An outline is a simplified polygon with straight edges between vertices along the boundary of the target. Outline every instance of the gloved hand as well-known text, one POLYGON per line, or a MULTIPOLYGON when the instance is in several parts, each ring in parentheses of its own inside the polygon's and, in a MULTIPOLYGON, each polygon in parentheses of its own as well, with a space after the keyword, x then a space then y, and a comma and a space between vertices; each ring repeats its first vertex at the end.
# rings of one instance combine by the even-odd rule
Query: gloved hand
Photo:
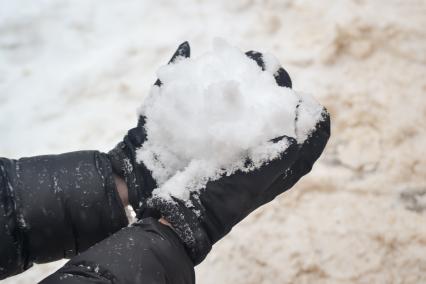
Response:
MULTIPOLYGON (((150 172, 143 163, 136 163, 136 150, 142 146, 146 139, 146 132, 144 127, 145 123, 145 117, 140 116, 136 127, 129 130, 123 141, 118 143, 115 148, 111 150, 108 154, 110 160, 115 174, 124 179, 128 189, 129 202, 132 207, 136 211, 144 205, 146 199, 150 196, 153 189, 157 186, 155 181, 150 172)), ((188 43, 184 41, 177 49, 170 60, 169 64, 174 62, 181 57, 190 57, 190 48, 188 43)), ((157 80, 154 85, 160 86, 161 82, 157 80)))
MULTIPOLYGON (((320 156, 330 136, 330 120, 328 112, 323 108, 322 119, 317 124, 314 130, 302 144, 298 144, 295 139, 283 136, 272 140, 276 142, 286 140, 289 146, 286 151, 277 158, 250 172, 238 171, 229 176, 224 176, 217 180, 208 182, 203 190, 191 192, 189 202, 183 202, 177 199, 170 201, 157 197, 152 197, 147 201, 148 213, 141 216, 152 215, 153 210, 157 210, 157 216, 162 215, 172 226, 184 244, 195 265, 199 264, 207 255, 213 244, 229 232, 232 228, 236 224, 257 208, 266 203, 293 186, 299 179, 310 171, 314 163, 320 156)), ((288 74, 282 67, 274 74, 277 84, 282 87, 291 87, 291 80, 288 74)), ((261 68, 265 71, 265 65, 261 53, 251 51, 246 53, 248 57, 256 61, 261 68)))

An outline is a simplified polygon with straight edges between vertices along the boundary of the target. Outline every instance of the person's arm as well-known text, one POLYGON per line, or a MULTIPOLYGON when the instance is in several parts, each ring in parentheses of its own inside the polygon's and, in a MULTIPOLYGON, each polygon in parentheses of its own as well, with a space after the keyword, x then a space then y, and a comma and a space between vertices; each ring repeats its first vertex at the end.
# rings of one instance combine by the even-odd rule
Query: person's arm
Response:
POLYGON ((87 250, 83 253, 74 257, 60 269, 42 281, 43 284, 58 283, 71 283, 75 284, 94 283, 129 283, 158 284, 188 284, 195 283, 194 266, 177 234, 168 226, 161 224, 154 218, 146 218, 129 227, 125 228, 87 250))
POLYGON ((0 158, 0 279, 17 274, 31 267, 32 263, 43 263, 74 256, 128 224, 123 204, 117 191, 110 160, 107 155, 96 151, 81 151, 64 154, 40 156, 15 160, 0 158))

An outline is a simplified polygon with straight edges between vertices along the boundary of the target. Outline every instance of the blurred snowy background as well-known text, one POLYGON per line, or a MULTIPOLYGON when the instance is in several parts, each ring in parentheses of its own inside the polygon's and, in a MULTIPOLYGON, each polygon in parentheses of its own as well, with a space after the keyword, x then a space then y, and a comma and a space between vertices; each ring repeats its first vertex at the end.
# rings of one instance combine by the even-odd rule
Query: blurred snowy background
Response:
MULTIPOLYGON (((215 246, 206 261, 197 268, 198 283, 426 283, 426 0, 344 0, 334 1, 274 0, 167 1, 163 0, 140 1, 48 0, 0 0, 0 155, 12 158, 85 149, 110 150, 136 122, 136 109, 142 102, 155 78, 156 69, 167 62, 179 43, 189 40, 194 56, 208 50, 213 37, 220 36, 244 50, 268 51, 275 54, 292 76, 295 89, 313 93, 332 113, 332 136, 326 151, 310 175, 291 190, 267 206, 255 212, 215 246)), ((34 283, 58 268, 64 261, 46 265, 38 265, 19 276, 6 280, 1 283, 34 283)))

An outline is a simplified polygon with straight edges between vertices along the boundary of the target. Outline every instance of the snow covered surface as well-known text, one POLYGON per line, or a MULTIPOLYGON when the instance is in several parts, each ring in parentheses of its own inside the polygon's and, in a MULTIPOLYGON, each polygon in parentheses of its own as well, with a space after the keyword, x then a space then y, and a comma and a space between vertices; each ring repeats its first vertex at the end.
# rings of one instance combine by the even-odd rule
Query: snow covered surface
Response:
MULTIPOLYGON (((109 150, 136 121, 135 106, 139 106, 155 80, 155 71, 168 60, 180 42, 188 39, 194 47, 194 56, 207 50, 213 37, 219 36, 246 50, 268 51, 276 56, 292 77, 295 89, 312 92, 332 114, 332 136, 323 155, 310 174, 293 189, 251 215, 215 246, 211 254, 197 269, 198 283, 426 283, 426 277, 426 147, 426 78, 426 3, 422 0, 365 1, 361 0, 321 1, 291 0, 145 1, 44 0, 36 2, 29 0, 0 0, 0 156, 14 157, 88 149, 109 150)), ((56 269, 61 263, 40 266, 1 283, 33 283, 56 269)))
POLYGON ((292 137, 302 143, 322 117, 322 106, 306 95, 301 95, 289 88, 278 86, 274 76, 279 66, 271 55, 266 56, 265 72, 254 60, 247 57, 244 52, 220 39, 216 39, 210 51, 197 58, 183 58, 160 68, 156 75, 162 83, 161 87, 154 86, 142 106, 141 113, 146 119, 145 127, 147 134, 147 140, 137 152, 138 162, 144 163, 152 172, 159 186, 152 194, 168 199, 172 196, 189 202, 190 192, 201 190, 209 180, 215 180, 224 174, 228 175, 238 170, 251 171, 277 157, 287 149, 289 143, 286 137, 275 143, 270 140, 283 136, 292 137), (248 158, 251 164, 245 164, 248 158))

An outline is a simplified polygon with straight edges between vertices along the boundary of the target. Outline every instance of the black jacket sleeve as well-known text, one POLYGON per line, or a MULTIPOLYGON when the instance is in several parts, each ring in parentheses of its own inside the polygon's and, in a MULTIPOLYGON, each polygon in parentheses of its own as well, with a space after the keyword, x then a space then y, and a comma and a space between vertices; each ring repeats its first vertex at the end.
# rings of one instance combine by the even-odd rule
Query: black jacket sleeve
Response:
POLYGON ((94 283, 127 283, 156 284, 188 284, 195 283, 194 266, 176 233, 166 226, 152 218, 148 218, 139 221, 130 227, 125 228, 87 250, 83 253, 74 257, 60 269, 40 283, 46 284, 55 283, 73 284, 94 283))
POLYGON ((34 263, 42 263, 73 256, 122 228, 128 223, 123 206, 117 193, 112 173, 111 165, 106 155, 96 151, 82 151, 65 154, 42 156, 12 160, 0 158, 0 280, 27 270, 34 263))

